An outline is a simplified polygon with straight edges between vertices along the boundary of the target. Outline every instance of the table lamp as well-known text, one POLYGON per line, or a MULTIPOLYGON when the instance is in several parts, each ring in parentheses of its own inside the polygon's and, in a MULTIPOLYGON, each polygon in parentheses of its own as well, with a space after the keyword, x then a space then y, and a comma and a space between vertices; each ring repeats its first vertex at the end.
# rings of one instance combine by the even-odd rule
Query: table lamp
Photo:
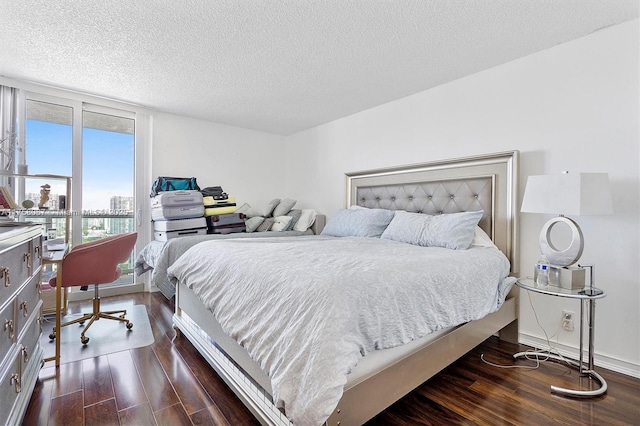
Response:
POLYGON ((549 284, 571 290, 583 288, 585 284, 585 269, 579 266, 573 266, 579 259, 582 254, 584 246, 584 240, 582 232, 577 223, 565 215, 579 216, 588 215, 609 215, 613 213, 610 187, 607 173, 574 173, 564 172, 560 174, 529 176, 526 185, 521 211, 529 213, 556 214, 560 215, 545 223, 539 237, 540 253, 546 257, 550 265, 549 284), (559 249, 551 242, 551 232, 553 227, 559 223, 565 223, 571 231, 571 241, 567 248, 559 249))

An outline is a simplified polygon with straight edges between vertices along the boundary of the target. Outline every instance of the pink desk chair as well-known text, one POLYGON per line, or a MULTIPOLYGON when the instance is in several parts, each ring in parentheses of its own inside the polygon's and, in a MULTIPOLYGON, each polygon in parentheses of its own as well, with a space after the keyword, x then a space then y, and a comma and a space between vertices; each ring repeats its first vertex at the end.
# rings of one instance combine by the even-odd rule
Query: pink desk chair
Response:
MULTIPOLYGON (((86 321, 90 320, 81 333, 80 338, 83 345, 87 344, 89 339, 85 334, 93 322, 102 318, 120 321, 124 322, 129 330, 134 326, 129 320, 124 318, 127 310, 100 312, 100 300, 98 292, 99 284, 111 283, 119 278, 122 272, 118 265, 128 260, 137 239, 137 232, 131 233, 121 234, 82 244, 75 247, 65 256, 62 262, 62 287, 94 285, 93 312, 72 321, 60 324, 60 328, 71 324, 78 323, 82 324, 86 321)), ((52 287, 57 287, 57 277, 53 276, 49 282, 52 287)), ((57 331, 55 327, 49 337, 55 340, 57 331)), ((61 306, 57 306, 57 315, 59 315, 61 306)))

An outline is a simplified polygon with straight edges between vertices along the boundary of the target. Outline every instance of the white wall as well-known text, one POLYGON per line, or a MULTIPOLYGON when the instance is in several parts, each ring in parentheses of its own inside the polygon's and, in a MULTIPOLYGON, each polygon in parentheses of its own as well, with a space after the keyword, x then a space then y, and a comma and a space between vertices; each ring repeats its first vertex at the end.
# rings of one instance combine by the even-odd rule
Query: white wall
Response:
POLYGON ((281 166, 285 139, 281 136, 169 114, 157 113, 153 116, 152 179, 158 176, 175 176, 188 177, 195 176, 200 187, 215 186, 219 185, 228 193, 235 196, 238 204, 246 202, 250 204, 268 201, 274 198, 284 198, 287 194, 282 194, 285 171, 281 166))
MULTIPOLYGON (((292 136, 286 139, 288 193, 294 198, 309 200, 311 206, 330 216, 345 203, 344 172, 512 150, 521 151, 520 186, 524 188, 527 175, 557 173, 563 171, 608 172, 612 186, 615 215, 611 216, 576 218, 584 233, 586 245, 581 262, 597 264, 597 282, 609 295, 597 304, 596 333, 596 363, 640 377, 640 345, 639 202, 640 194, 638 24, 636 20, 597 32, 588 36, 412 96, 365 111, 292 136)), ((543 223, 551 217, 523 213, 521 217, 521 247, 520 270, 528 274, 539 255, 537 239, 543 223)), ((578 301, 533 294, 531 300, 542 326, 551 334, 559 328, 562 308, 579 312, 578 301)), ((527 292, 521 292, 521 339, 526 342, 540 341, 544 336, 535 320, 527 292)), ((571 351, 578 345, 578 331, 560 333, 560 346, 571 351)))

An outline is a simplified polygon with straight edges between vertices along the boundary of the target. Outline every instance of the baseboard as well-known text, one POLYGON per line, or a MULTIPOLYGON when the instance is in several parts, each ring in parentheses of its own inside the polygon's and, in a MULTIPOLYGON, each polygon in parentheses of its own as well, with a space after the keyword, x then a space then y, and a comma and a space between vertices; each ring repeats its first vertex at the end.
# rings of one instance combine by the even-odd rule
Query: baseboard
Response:
MULTIPOLYGON (((596 352, 594 359, 595 366, 630 376, 636 378, 640 378, 640 365, 635 364, 602 355, 596 352)), ((520 333, 519 336, 519 343, 530 346, 535 348, 544 349, 548 348, 548 344, 546 340, 520 333)), ((577 347, 573 347, 554 342, 553 341, 553 346, 561 355, 569 357, 569 358, 578 359, 579 355, 579 351, 577 347)))

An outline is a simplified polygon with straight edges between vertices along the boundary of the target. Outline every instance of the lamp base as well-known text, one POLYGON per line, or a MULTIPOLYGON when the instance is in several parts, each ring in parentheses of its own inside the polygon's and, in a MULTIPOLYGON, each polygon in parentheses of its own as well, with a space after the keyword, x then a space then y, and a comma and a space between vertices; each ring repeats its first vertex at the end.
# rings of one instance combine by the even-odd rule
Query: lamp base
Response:
POLYGON ((558 287, 569 290, 576 290, 584 288, 586 275, 585 268, 569 266, 570 267, 560 267, 550 266, 549 271, 549 285, 558 287))

